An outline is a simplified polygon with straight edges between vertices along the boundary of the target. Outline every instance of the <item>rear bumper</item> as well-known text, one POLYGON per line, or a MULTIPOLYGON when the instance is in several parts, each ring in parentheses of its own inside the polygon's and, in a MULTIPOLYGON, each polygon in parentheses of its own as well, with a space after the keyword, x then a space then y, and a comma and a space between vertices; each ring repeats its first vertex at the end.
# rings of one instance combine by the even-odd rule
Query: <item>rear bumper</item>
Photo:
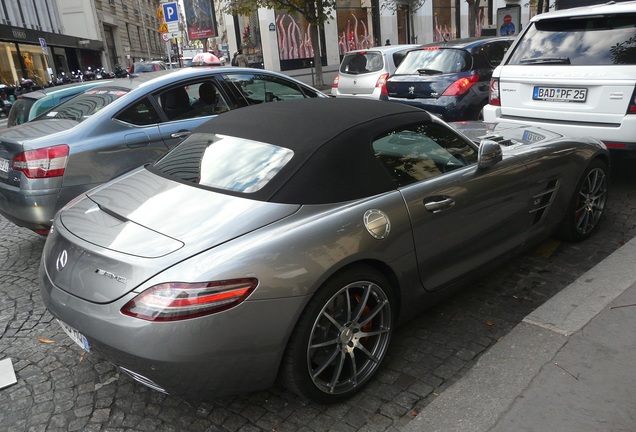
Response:
POLYGON ((484 116, 484 121, 491 122, 504 122, 541 127, 561 134, 570 137, 592 136, 604 142, 609 149, 615 151, 636 151, 636 115, 629 116, 625 116, 622 122, 618 124, 596 123, 588 123, 580 121, 567 121, 503 115, 501 107, 490 105, 486 105, 483 110, 484 116))
MULTIPOLYGON (((80 332, 87 339, 90 351, 95 351, 137 381, 161 392, 188 397, 204 398, 259 390, 271 386, 275 381, 288 336, 297 318, 297 314, 306 302, 306 297, 283 298, 264 301, 247 301, 235 308, 216 314, 182 321, 153 323, 123 315, 119 311, 136 294, 130 293, 111 303, 100 304, 85 301, 56 287, 42 264, 39 273, 40 292, 45 306, 53 316, 80 332)), ((46 256, 46 245, 42 260, 55 258, 46 256)))
POLYGON ((90 189, 96 185, 80 185, 69 187, 45 189, 39 189, 25 190, 18 187, 0 183, 0 214, 13 223, 19 226, 27 228, 37 232, 46 231, 51 227, 53 219, 58 210, 74 198, 90 189))
POLYGON ((448 122, 472 120, 476 120, 481 109, 482 101, 477 100, 469 95, 461 98, 446 96, 442 96, 436 99, 409 99, 389 97, 384 97, 380 99, 404 104, 423 109, 436 116, 448 122))
POLYGON ((0 214, 12 223, 35 231, 46 230, 51 226, 59 196, 59 190, 31 191, 25 192, 18 188, 0 184, 0 214))
POLYGON ((341 91, 332 87, 331 95, 337 97, 348 97, 368 99, 376 100, 380 100, 381 88, 376 88, 372 93, 358 94, 341 92, 341 91))

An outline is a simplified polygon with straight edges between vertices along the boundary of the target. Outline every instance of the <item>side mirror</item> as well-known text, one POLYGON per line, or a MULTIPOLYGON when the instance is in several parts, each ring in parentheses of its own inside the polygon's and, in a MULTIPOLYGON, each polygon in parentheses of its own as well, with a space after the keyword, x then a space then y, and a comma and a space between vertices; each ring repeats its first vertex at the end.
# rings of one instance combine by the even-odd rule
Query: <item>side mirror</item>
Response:
POLYGON ((478 168, 483 169, 491 167, 502 160, 502 151, 501 147, 497 142, 490 140, 481 140, 478 153, 478 168))

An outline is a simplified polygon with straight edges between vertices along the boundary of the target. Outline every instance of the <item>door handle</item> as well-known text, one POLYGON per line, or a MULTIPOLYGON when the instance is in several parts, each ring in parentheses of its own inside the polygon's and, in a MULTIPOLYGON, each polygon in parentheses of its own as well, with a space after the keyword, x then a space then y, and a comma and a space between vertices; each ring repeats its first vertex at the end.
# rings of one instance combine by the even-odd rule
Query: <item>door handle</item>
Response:
POLYGON ((456 202, 452 198, 448 197, 434 197, 428 201, 424 201, 424 205, 427 210, 432 213, 438 213, 442 211, 446 210, 454 206, 456 202))
POLYGON ((191 133, 191 131, 179 131, 174 133, 173 133, 170 135, 172 139, 173 138, 183 139, 188 137, 191 133))

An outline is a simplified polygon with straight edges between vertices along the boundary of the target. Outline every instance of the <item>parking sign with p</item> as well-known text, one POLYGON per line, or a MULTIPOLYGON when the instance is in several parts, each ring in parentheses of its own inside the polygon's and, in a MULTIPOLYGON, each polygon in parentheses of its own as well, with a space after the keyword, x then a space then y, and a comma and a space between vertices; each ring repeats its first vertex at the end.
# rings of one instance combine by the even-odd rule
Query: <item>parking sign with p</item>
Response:
POLYGON ((169 3, 163 3, 162 5, 164 13, 164 19, 166 23, 174 22, 178 22, 179 20, 179 16, 178 12, 177 3, 175 2, 171 2, 169 3))

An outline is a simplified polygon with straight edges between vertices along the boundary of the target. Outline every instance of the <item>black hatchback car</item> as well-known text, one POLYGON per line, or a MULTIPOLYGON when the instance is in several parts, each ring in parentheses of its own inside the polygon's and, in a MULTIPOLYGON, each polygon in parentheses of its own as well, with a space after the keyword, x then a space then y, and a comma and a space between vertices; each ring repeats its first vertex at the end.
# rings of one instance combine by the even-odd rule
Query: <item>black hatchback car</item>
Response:
POLYGON ((495 67, 500 64, 514 39, 510 37, 489 37, 483 38, 458 39, 440 43, 427 44, 409 51, 404 60, 386 83, 380 99, 412 105, 426 110, 448 121, 476 120, 482 118, 481 111, 488 102, 489 82, 495 67))

